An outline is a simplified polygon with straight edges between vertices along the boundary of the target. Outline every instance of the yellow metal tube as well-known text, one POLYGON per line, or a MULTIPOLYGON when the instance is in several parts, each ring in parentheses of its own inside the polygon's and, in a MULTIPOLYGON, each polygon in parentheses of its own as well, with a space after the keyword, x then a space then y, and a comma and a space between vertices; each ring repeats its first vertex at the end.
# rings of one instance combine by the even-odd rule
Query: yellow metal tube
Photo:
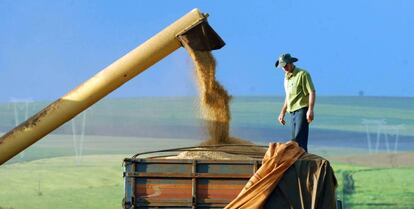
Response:
POLYGON ((57 128, 125 83, 149 67, 179 48, 181 44, 176 36, 184 31, 205 20, 206 16, 197 9, 194 9, 160 32, 104 69, 91 78, 50 105, 0 138, 0 165, 4 163, 49 133, 57 128))

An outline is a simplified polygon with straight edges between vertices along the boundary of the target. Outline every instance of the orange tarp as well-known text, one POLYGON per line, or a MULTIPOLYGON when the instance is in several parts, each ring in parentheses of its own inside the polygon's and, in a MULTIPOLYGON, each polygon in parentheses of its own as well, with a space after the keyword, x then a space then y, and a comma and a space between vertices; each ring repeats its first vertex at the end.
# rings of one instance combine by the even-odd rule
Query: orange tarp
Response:
POLYGON ((298 146, 296 142, 291 141, 286 143, 270 143, 267 151, 262 161, 262 165, 250 179, 237 197, 224 208, 227 209, 256 209, 263 208, 267 198, 272 192, 277 185, 279 181, 283 176, 285 171, 304 153, 304 150, 298 146))
POLYGON ((263 208, 266 209, 336 209, 336 192, 337 182, 332 168, 328 160, 316 155, 308 153, 305 153, 285 172, 283 178, 278 183, 276 187, 267 199, 263 208))

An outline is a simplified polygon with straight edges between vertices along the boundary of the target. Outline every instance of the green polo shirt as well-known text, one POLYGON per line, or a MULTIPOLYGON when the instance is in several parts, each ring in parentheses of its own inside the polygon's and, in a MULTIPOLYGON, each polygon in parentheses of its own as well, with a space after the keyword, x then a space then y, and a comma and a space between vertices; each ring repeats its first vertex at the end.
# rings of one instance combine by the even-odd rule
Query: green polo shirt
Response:
POLYGON ((287 112, 291 112, 295 111, 304 107, 309 107, 309 93, 315 90, 314 86, 312 82, 310 74, 306 71, 297 67, 295 67, 292 73, 286 73, 284 83, 285 91, 287 99, 287 112))

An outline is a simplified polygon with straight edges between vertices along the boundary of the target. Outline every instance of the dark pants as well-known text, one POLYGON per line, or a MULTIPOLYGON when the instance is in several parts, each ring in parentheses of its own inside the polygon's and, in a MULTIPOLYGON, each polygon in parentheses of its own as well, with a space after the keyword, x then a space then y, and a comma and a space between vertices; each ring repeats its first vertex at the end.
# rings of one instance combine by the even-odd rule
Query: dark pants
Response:
POLYGON ((309 130, 309 123, 307 122, 306 115, 308 108, 309 107, 305 107, 290 113, 292 114, 291 115, 292 133, 292 140, 297 142, 301 148, 302 147, 307 153, 308 136, 309 130))

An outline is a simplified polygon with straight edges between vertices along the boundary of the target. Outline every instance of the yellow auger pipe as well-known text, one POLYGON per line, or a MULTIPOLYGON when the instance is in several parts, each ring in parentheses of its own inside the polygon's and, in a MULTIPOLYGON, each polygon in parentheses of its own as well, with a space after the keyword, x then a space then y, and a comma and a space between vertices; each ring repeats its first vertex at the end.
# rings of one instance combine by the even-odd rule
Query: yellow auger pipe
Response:
MULTIPOLYGON (((209 45, 209 40, 204 39, 217 39, 221 40, 214 31, 206 31, 209 27, 206 20, 207 15, 203 14, 197 8, 191 11, 166 28, 130 52, 113 63, 79 86, 51 104, 0 138, 0 165, 4 163, 49 133, 57 128, 125 83, 174 51, 181 46, 178 36, 185 36, 186 33, 191 33, 190 40, 194 35, 193 28, 201 32, 202 37, 195 41, 195 45, 209 45)), ((222 41, 221 46, 204 48, 208 50, 220 48, 225 44, 222 41)))

